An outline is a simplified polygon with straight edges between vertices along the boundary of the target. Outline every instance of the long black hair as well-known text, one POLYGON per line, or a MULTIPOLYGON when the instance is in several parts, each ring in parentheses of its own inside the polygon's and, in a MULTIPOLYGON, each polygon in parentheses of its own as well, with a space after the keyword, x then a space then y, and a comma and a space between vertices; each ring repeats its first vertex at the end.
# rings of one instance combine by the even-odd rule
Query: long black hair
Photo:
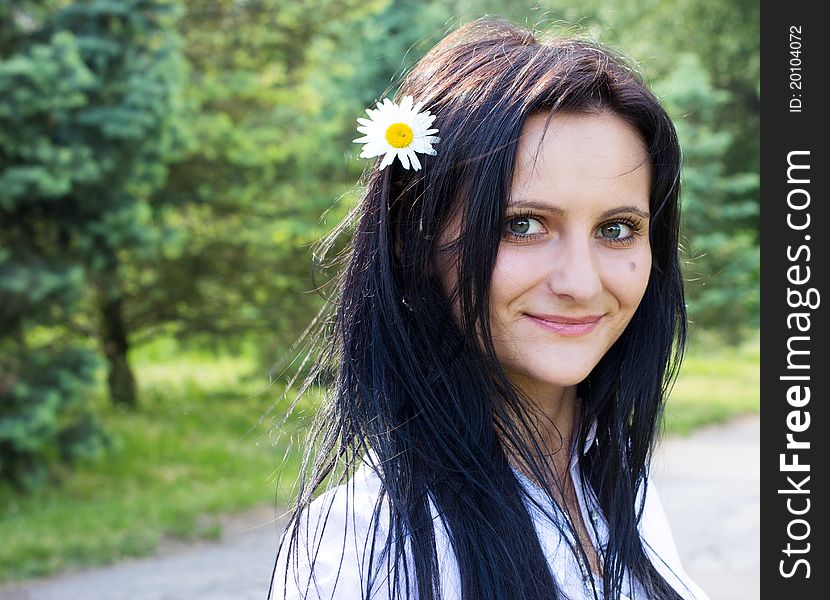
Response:
MULTIPOLYGON (((310 435, 298 500, 278 552, 299 552, 296 525, 322 484, 345 483, 361 462, 372 462, 382 485, 375 513, 386 512, 388 527, 386 543, 370 552, 391 558, 392 597, 415 593, 423 600, 441 597, 430 499, 442 517, 458 563, 462 598, 536 600, 561 598, 525 503, 528 499, 511 468, 511 457, 520 456, 538 482, 550 481, 550 465, 539 458, 539 416, 508 379, 497 360, 489 325, 489 288, 502 233, 519 137, 527 117, 536 114, 609 112, 625 120, 641 135, 651 166, 650 213, 651 270, 645 294, 629 325, 577 390, 582 416, 574 432, 577 449, 586 444, 591 423, 597 424, 595 443, 579 457, 584 486, 594 492, 608 525, 608 544, 600 552, 604 598, 620 598, 627 569, 651 600, 680 598, 649 560, 638 531, 651 456, 659 430, 665 397, 683 357, 686 317, 678 253, 680 149, 674 127, 657 99, 626 60, 595 43, 577 39, 538 39, 532 31, 488 17, 459 28, 434 47, 404 78, 398 96, 411 95, 435 116, 441 138, 436 156, 423 157, 423 171, 405 170, 398 163, 369 170, 362 199, 353 216, 354 231, 330 319, 325 325, 315 369, 303 389, 325 377, 329 387, 310 435), (458 284, 449 296, 442 287, 436 264, 438 255, 452 256, 458 284), (444 245, 442 233, 451 219, 460 219, 460 236, 444 245)), ((578 541, 572 551, 586 557, 578 541)))

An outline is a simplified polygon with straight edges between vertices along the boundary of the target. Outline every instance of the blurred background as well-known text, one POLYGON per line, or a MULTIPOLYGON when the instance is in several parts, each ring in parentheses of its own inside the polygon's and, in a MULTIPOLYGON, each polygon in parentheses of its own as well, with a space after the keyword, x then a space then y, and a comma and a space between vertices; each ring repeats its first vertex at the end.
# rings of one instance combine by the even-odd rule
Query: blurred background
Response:
POLYGON ((691 347, 667 410, 666 434, 678 438, 708 424, 758 412, 759 306, 759 10, 756 1, 690 0, 215 0, 0 0, 0 584, 150 554, 166 542, 219 538, 226 515, 286 502, 297 471, 300 435, 315 400, 307 398, 287 424, 274 428, 292 398, 286 390, 299 336, 324 302, 314 271, 313 244, 347 212, 361 192, 356 183, 367 163, 357 157, 355 119, 377 100, 394 93, 401 75, 449 30, 484 14, 503 15, 523 25, 587 35, 622 50, 635 61, 674 119, 683 145, 683 258, 692 328, 691 347))

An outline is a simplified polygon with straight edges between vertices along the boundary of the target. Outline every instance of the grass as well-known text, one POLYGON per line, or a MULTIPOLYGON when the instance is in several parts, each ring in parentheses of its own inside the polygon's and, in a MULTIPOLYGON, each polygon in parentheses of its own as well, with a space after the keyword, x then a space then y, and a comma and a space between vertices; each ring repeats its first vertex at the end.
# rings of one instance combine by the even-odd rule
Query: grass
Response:
MULTIPOLYGON (((281 395, 281 388, 254 395, 268 385, 265 376, 255 381, 246 377, 254 362, 246 357, 195 355, 157 357, 148 354, 133 356, 141 395, 141 407, 135 411, 119 410, 109 405, 102 396, 94 400, 100 419, 113 442, 106 456, 95 464, 80 465, 60 486, 49 487, 29 496, 20 496, 5 488, 0 490, 0 582, 50 574, 68 567, 97 565, 152 552, 164 537, 187 539, 218 537, 218 515, 284 499, 274 497, 277 486, 284 489, 286 476, 279 477, 277 469, 282 462, 287 440, 273 441, 258 420, 281 395)), ((296 472, 296 451, 289 453, 284 472, 296 472)))
MULTIPOLYGON (((164 538, 196 539, 213 538, 220 536, 219 515, 267 503, 278 504, 287 499, 274 493, 277 488, 287 493, 297 468, 297 449, 287 449, 288 438, 273 439, 266 433, 268 418, 258 421, 274 407, 283 390, 274 388, 265 391, 265 376, 249 377, 255 363, 247 354, 218 356, 197 353, 181 354, 164 341, 139 351, 132 357, 139 382, 142 405, 135 411, 118 410, 106 403, 102 388, 94 404, 113 445, 98 463, 81 465, 62 483, 25 497, 0 487, 0 582, 40 576, 75 567, 100 565, 153 552, 164 538), (278 468, 287 452, 283 470, 278 468)), ((666 433, 685 434, 700 426, 759 410, 759 346, 757 341, 739 348, 719 348, 700 342, 689 352, 667 408, 666 433)), ((299 428, 299 420, 293 420, 289 432, 299 428)))
POLYGON ((739 414, 758 414, 760 410, 760 344, 757 338, 738 347, 726 347, 704 338, 695 341, 685 359, 680 375, 667 403, 665 424, 667 435, 685 435, 705 425, 727 421, 739 414))

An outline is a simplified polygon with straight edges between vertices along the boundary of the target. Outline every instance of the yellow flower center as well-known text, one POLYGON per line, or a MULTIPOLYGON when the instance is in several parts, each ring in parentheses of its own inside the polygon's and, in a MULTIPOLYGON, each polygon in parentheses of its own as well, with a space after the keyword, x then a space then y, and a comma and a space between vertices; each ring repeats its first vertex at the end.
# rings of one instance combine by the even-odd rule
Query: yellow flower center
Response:
POLYGON ((386 131, 386 139, 391 146, 395 148, 406 148, 412 141, 414 136, 412 128, 404 123, 396 123, 391 125, 390 125, 386 131))

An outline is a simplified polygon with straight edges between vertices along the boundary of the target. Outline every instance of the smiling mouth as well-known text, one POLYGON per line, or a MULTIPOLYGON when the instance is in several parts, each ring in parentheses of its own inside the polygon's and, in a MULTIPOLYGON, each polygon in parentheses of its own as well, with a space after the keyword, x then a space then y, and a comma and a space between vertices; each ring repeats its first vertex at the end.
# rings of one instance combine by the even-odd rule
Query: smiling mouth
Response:
POLYGON ((542 329, 565 336, 579 336, 587 334, 594 330, 602 319, 604 315, 598 315, 578 318, 553 315, 538 316, 529 314, 525 314, 531 321, 542 329))

